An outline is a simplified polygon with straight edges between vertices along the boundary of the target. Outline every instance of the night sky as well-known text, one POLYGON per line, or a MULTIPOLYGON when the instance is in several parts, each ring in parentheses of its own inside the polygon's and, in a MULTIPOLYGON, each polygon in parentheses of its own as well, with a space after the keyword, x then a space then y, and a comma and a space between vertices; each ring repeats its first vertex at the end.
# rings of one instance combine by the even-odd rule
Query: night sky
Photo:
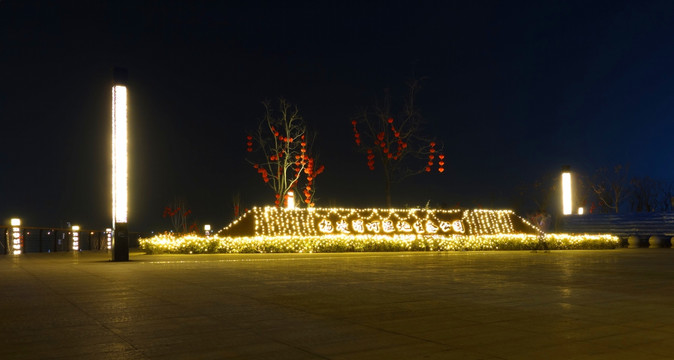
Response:
POLYGON ((222 227, 233 218, 233 196, 239 194, 243 208, 274 203, 273 194, 246 160, 245 135, 255 129, 263 114, 262 100, 283 97, 298 106, 309 127, 318 133, 314 149, 327 169, 317 180, 317 206, 378 207, 385 203, 381 172, 369 172, 364 155, 355 151, 350 120, 389 88, 395 102, 400 103, 410 76, 426 77, 417 101, 427 123, 424 130, 443 144, 448 159, 445 172, 411 178, 394 186, 393 203, 398 206, 448 206, 502 208, 530 211, 518 190, 538 179, 553 179, 565 164, 580 174, 592 174, 598 167, 629 163, 632 175, 673 180, 672 156, 674 152, 674 1, 375 1, 369 2, 315 1, 290 5, 280 1, 53 1, 1 0, 0 5, 0 167, 0 219, 5 223, 13 216, 21 217, 27 226, 64 226, 67 220, 92 230, 110 227, 110 91, 113 67, 124 67, 129 71, 130 231, 162 231, 172 228, 161 212, 178 197, 185 200, 198 223, 222 227))

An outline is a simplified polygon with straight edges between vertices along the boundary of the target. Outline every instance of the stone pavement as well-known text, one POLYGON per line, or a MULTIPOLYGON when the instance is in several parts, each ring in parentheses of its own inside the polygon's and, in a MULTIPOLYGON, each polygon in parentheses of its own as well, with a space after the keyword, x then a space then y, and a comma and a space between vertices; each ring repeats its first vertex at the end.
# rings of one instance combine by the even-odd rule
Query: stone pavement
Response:
POLYGON ((113 264, 105 253, 61 253, 0 256, 0 359, 439 359, 674 359, 674 249, 620 249, 604 251, 397 253, 206 255, 147 255, 132 252, 130 262, 113 264))

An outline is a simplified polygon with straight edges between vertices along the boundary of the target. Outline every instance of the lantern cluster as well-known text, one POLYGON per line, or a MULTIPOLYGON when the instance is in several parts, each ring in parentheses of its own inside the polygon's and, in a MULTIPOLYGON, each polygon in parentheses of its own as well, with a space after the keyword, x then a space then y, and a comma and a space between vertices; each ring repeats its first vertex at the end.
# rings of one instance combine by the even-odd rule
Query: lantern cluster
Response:
MULTIPOLYGON (((373 140, 373 147, 367 149, 367 165, 370 170, 374 170, 375 156, 375 150, 380 150, 383 159, 396 160, 400 159, 408 145, 403 139, 400 130, 395 127, 394 123, 394 119, 391 117, 385 120, 390 130, 382 131, 376 134, 373 140), (393 138, 391 141, 391 134, 393 138)), ((361 136, 357 128, 357 120, 352 120, 355 143, 359 146, 361 145, 361 136)))
MULTIPOLYGON (((429 152, 427 166, 425 167, 425 171, 427 172, 431 172, 437 152, 435 148, 436 144, 435 142, 430 142, 429 147, 429 152)), ((438 161, 438 170, 440 173, 444 172, 444 164, 445 164, 444 160, 445 156, 443 154, 439 154, 437 155, 438 161)))
POLYGON ((307 166, 305 167, 304 171, 306 175, 307 182, 304 189, 305 202, 309 207, 313 207, 315 205, 313 202, 313 182, 316 176, 317 176, 324 171, 324 166, 322 165, 315 169, 315 163, 313 158, 308 158, 307 162, 307 166))
POLYGON ((393 123, 394 119, 389 117, 388 122, 390 125, 391 131, 394 136, 397 147, 395 154, 388 151, 384 151, 389 159, 396 160, 401 157, 403 150, 407 148, 408 144, 402 140, 400 132, 395 127, 393 123))
POLYGON ((252 140, 253 139, 251 135, 248 135, 247 138, 247 143, 246 141, 247 148, 247 152, 251 152, 253 151, 252 148, 253 143, 252 140))
POLYGON ((359 146, 361 145, 360 135, 357 128, 357 122, 356 120, 352 120, 353 129, 354 133, 354 137, 356 145, 359 146))
POLYGON ((253 166, 262 177, 264 182, 267 183, 269 182, 269 175, 267 170, 257 164, 254 164, 253 166))

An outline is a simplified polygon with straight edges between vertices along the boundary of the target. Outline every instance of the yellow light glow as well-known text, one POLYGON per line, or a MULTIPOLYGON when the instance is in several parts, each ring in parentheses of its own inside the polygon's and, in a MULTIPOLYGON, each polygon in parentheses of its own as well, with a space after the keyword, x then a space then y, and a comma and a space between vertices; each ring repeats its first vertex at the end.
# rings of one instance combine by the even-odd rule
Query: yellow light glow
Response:
POLYGON ((584 209, 583 207, 579 207, 578 210, 578 215, 583 215, 584 213, 584 209))
POLYGON ((21 224, 21 220, 17 218, 12 218, 11 221, 11 225, 14 226, 20 226, 21 224))
POLYGON ((127 223, 128 198, 127 183, 128 160, 127 147, 127 90, 125 86, 119 85, 115 85, 112 90, 112 130, 113 134, 112 143, 112 160, 113 164, 112 175, 113 219, 113 223, 127 223))
POLYGON ((568 172, 564 172, 562 175, 562 196, 563 214, 568 215, 572 214, 572 195, 571 174, 568 172))
POLYGON ((335 234, 381 234, 400 235, 404 234, 447 235, 455 234, 472 235, 505 234, 520 232, 539 235, 540 229, 508 210, 492 210, 396 209, 314 208, 305 209, 301 208, 290 209, 275 207, 254 207, 220 231, 219 236, 225 236, 233 234, 247 236, 315 236, 335 234))
POLYGON ((543 238, 535 234, 454 235, 432 235, 424 234, 388 235, 336 234, 313 236, 263 236, 241 237, 202 237, 191 235, 177 237, 172 234, 164 234, 148 238, 139 239, 140 247, 150 253, 281 253, 348 252, 379 251, 453 251, 476 250, 520 250, 537 249, 542 239, 550 250, 573 249, 609 249, 618 247, 620 243, 619 238, 611 235, 588 235, 546 234, 543 238))

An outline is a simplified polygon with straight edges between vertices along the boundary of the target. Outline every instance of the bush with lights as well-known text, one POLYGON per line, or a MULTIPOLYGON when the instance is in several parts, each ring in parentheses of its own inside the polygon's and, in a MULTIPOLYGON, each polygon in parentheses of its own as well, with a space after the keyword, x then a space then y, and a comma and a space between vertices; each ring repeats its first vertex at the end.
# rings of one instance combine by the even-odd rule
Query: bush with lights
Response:
POLYGON ((445 210, 423 209, 285 209, 276 207, 254 208, 212 237, 192 235, 177 236, 172 234, 166 234, 140 239, 140 247, 149 253, 291 253, 337 252, 496 250, 517 250, 538 249, 544 244, 547 249, 606 249, 619 247, 619 238, 608 235, 588 235, 544 234, 536 227, 511 211, 497 210, 445 210))

